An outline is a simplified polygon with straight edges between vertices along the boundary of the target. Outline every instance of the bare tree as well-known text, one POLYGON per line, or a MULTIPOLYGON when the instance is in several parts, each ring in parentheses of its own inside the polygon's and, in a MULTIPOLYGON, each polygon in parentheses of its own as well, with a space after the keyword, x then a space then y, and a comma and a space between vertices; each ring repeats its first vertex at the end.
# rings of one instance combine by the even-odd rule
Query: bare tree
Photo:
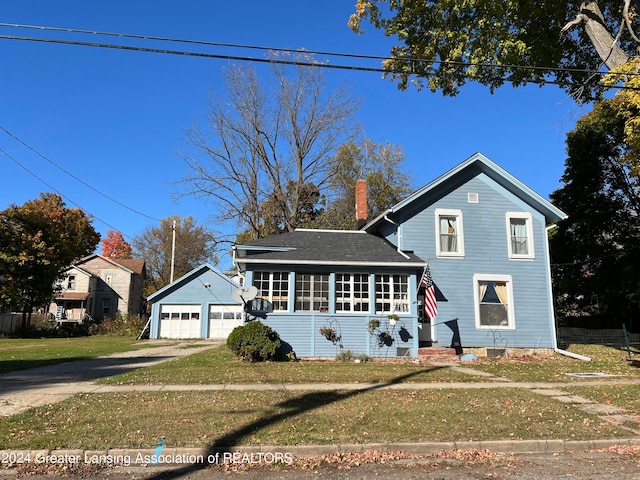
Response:
POLYGON ((179 181, 183 195, 195 195, 211 201, 215 207, 214 219, 219 222, 233 222, 252 239, 261 238, 264 224, 263 205, 267 200, 281 210, 277 216, 283 220, 283 231, 292 231, 300 221, 302 200, 310 183, 321 191, 333 171, 332 162, 338 147, 352 138, 355 130, 353 118, 358 105, 344 85, 328 91, 322 69, 312 67, 315 62, 313 56, 297 54, 286 58, 288 65, 272 63, 269 81, 260 78, 253 67, 232 66, 225 71, 225 86, 223 96, 213 91, 210 97, 207 129, 197 125, 186 131, 186 149, 181 154, 189 169, 188 175, 179 181))
POLYGON ((174 279, 178 278, 204 263, 210 263, 215 266, 218 262, 216 251, 217 244, 213 232, 202 226, 197 225, 196 221, 190 216, 184 217, 172 216, 162 219, 159 226, 149 226, 139 235, 134 238, 133 245, 133 250, 137 258, 144 258, 147 271, 147 282, 145 286, 145 295, 147 296, 162 288, 170 283, 171 263, 172 255, 174 259, 174 279), (173 233, 175 223, 175 250, 173 256, 173 233))

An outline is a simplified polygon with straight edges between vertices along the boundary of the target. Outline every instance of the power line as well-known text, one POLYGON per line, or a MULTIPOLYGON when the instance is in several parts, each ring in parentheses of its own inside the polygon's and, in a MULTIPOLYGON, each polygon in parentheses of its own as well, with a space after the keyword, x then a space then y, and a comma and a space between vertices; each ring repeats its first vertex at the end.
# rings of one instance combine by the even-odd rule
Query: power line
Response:
MULTIPOLYGON (((22 24, 4 23, 0 22, 0 27, 7 27, 23 29, 34 29, 44 31, 62 32, 136 39, 219 47, 279 52, 297 52, 313 55, 387 61, 396 59, 392 57, 367 54, 355 54, 351 53, 297 49, 240 44, 157 36, 92 30, 22 24)), ((416 57, 403 57, 402 60, 410 62, 422 62, 432 64, 484 67, 515 70, 519 69, 573 73, 580 73, 601 75, 605 72, 596 70, 560 67, 548 67, 511 64, 477 63, 459 61, 427 59, 416 57)), ((403 73, 378 67, 377 71, 385 73, 403 73)), ((631 76, 640 75, 640 72, 627 74, 631 76)))
POLYGON ((136 214, 158 222, 162 221, 161 220, 141 212, 123 203, 99 190, 76 176, 48 158, 0 125, 0 130, 21 144, 52 165, 83 185, 107 199, 128 210, 136 214))
MULTIPOLYGON (((371 67, 356 65, 334 64, 319 62, 305 62, 297 60, 288 60, 280 58, 264 58, 236 55, 207 53, 184 50, 177 50, 81 41, 50 38, 0 35, 0 39, 58 44, 122 50, 228 60, 301 66, 306 66, 333 69, 369 72, 385 74, 407 74, 404 70, 396 70, 379 67, 371 67)), ((0 23, 0 26, 26 28, 88 34, 116 36, 116 37, 207 45, 210 46, 255 49, 265 51, 292 52, 308 54, 372 60, 394 60, 390 57, 290 49, 189 40, 108 32, 104 32, 53 27, 42 27, 25 25, 0 23)), ((517 70, 522 69, 550 72, 582 73, 597 76, 606 73, 595 70, 503 64, 477 63, 457 61, 435 60, 407 57, 401 60, 417 63, 435 64, 517 70)), ((571 86, 570 82, 542 79, 534 79, 527 82, 542 85, 571 86)), ((632 87, 624 85, 607 86, 606 88, 626 90, 640 90, 640 87, 632 87)), ((514 82, 508 78, 494 77, 506 82, 514 82)))
MULTIPOLYGON (((57 194, 61 197, 77 207, 85 213, 85 214, 94 218, 113 230, 120 231, 120 230, 98 217, 92 214, 87 210, 56 189, 46 181, 30 170, 10 154, 0 147, 0 153, 4 155, 15 163, 24 170, 57 194)), ((123 237, 124 236, 132 240, 133 238, 123 233, 123 237)))

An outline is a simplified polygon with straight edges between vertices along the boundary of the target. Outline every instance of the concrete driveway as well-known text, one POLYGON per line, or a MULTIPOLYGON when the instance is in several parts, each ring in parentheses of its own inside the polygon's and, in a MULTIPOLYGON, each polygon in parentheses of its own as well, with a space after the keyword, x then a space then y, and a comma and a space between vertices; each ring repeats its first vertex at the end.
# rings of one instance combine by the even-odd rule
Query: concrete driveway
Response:
POLYGON ((0 375, 0 418, 22 412, 34 407, 60 402, 76 393, 93 391, 99 387, 94 382, 102 378, 118 375, 133 370, 188 356, 223 344, 225 340, 206 340, 208 341, 188 342, 174 341, 170 342, 154 341, 145 341, 150 347, 132 351, 116 353, 111 355, 18 371, 0 375))

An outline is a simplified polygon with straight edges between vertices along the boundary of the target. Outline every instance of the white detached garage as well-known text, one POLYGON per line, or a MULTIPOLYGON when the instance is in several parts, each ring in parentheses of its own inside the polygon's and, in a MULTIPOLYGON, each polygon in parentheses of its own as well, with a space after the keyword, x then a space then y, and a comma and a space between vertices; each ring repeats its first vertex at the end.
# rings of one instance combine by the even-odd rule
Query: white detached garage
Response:
POLYGON ((235 301, 231 296, 240 286, 209 264, 204 264, 151 295, 148 300, 151 304, 150 338, 226 338, 235 327, 243 324, 243 306, 235 301))

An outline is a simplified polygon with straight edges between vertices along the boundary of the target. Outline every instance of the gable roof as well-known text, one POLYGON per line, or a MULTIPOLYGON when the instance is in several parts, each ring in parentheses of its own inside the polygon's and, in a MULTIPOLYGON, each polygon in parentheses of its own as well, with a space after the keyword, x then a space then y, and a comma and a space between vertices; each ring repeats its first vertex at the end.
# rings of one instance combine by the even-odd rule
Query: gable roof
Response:
POLYGON ((112 257, 108 259, 118 264, 137 274, 143 275, 145 271, 145 261, 141 259, 121 258, 112 258, 112 257))
POLYGON ((218 269, 207 263, 208 264, 203 264, 195 268, 186 274, 147 297, 147 301, 152 302, 156 301, 186 284, 195 278, 201 275, 205 270, 209 270, 218 276, 234 288, 239 288, 240 286, 234 282, 218 269))
POLYGON ((295 231, 236 245, 235 249, 236 253, 235 261, 239 264, 257 263, 262 264, 281 264, 326 265, 420 267, 425 265, 424 261, 412 253, 398 251, 396 247, 384 239, 363 231, 352 231, 301 229, 295 231))
POLYGON ((405 199, 392 207, 361 228, 366 231, 373 231, 378 223, 384 220, 384 217, 402 210, 435 190, 450 184, 455 185, 483 173, 544 216, 547 224, 553 224, 567 217, 567 215, 530 188, 480 153, 475 154, 426 185, 414 192, 405 199))
POLYGON ((97 258, 117 268, 123 269, 130 273, 137 273, 142 274, 145 268, 145 264, 144 260, 132 259, 119 259, 112 257, 106 257, 96 253, 94 253, 82 258, 73 264, 75 266, 85 264, 91 260, 97 258))

